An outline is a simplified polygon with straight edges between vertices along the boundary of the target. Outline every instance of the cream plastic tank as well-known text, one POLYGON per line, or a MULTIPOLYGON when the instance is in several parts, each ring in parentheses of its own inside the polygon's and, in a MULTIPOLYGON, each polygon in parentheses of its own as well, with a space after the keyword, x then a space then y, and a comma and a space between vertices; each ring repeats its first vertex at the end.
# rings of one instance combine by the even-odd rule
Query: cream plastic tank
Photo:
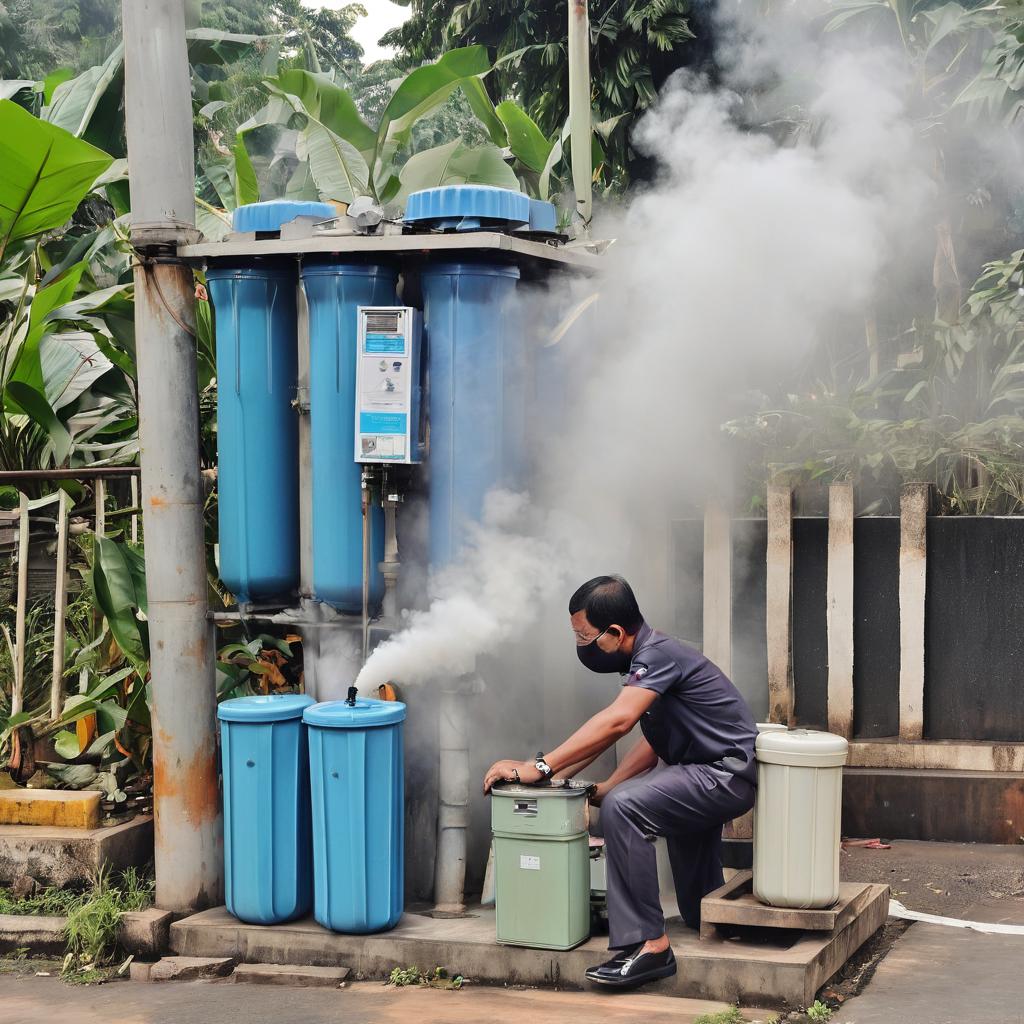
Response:
POLYGON ((848 742, 842 737, 824 732, 798 729, 762 732, 757 736, 758 786, 754 822, 753 889, 756 899, 773 906, 805 909, 830 907, 839 897, 839 872, 842 771, 848 756, 848 742))

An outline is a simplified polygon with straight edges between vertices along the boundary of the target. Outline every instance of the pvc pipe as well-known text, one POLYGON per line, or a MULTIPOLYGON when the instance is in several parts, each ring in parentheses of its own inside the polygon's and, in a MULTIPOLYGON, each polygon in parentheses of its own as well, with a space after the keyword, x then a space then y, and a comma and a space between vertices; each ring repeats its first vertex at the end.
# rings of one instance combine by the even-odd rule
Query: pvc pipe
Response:
POLYGON ((570 126, 571 165, 577 212, 581 218, 585 229, 589 228, 592 214, 592 189, 593 167, 591 152, 591 88, 589 58, 589 21, 587 0, 570 0, 568 7, 569 116, 570 126))
POLYGON ((223 851, 217 763, 213 626, 208 623, 203 511, 204 499, 199 456, 199 412, 194 321, 194 280, 192 272, 176 255, 176 247, 195 238, 191 92, 183 0, 123 0, 123 33, 125 48, 125 116, 133 207, 131 237, 138 256, 134 268, 140 440, 152 691, 156 905, 183 914, 221 903, 223 851))
POLYGON ((443 689, 439 705, 440 721, 440 760, 438 829, 434 893, 436 909, 447 913, 461 913, 465 910, 464 893, 470 768, 468 744, 469 728, 467 703, 469 696, 467 687, 443 689))

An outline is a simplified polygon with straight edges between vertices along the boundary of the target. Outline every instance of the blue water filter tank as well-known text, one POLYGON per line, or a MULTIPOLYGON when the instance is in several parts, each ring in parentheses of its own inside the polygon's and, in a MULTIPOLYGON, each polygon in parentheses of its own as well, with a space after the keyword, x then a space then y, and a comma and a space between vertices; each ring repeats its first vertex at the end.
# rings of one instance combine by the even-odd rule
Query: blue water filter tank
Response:
POLYGON ((303 711, 313 703, 311 698, 300 693, 238 698, 223 702, 217 710, 220 723, 224 801, 225 892, 227 910, 242 921, 264 925, 280 923, 308 914, 313 902, 313 877, 309 770, 307 731, 302 721, 303 711))
POLYGON ((309 735, 313 833, 314 916, 321 925, 337 932, 361 934, 385 930, 397 925, 404 908, 404 778, 403 723, 407 712, 404 703, 358 698, 353 706, 342 700, 313 705, 303 712, 309 735))
POLYGON ((486 493, 497 486, 515 490, 522 485, 525 421, 524 365, 526 349, 516 297, 519 270, 513 266, 477 262, 428 265, 421 274, 428 359, 430 431, 429 464, 430 510, 430 562, 436 569, 453 560, 466 540, 468 525, 480 519, 486 493))
POLYGON ((297 588, 299 576, 298 477, 297 418, 293 406, 297 379, 296 272, 294 263, 257 263, 243 267, 214 267, 205 274, 214 313, 217 364, 219 565, 223 583, 242 602, 286 597, 297 588))
MULTIPOLYGON (((362 545, 361 466, 354 461, 355 427, 355 381, 359 306, 394 306, 396 302, 397 273, 394 269, 377 265, 345 264, 318 260, 303 264, 302 277, 309 308, 312 475, 313 584, 315 596, 344 612, 357 613, 362 608, 362 545)), ((379 564, 384 558, 384 521, 382 508, 377 504, 372 507, 372 533, 370 601, 375 608, 383 597, 384 586, 379 564)))

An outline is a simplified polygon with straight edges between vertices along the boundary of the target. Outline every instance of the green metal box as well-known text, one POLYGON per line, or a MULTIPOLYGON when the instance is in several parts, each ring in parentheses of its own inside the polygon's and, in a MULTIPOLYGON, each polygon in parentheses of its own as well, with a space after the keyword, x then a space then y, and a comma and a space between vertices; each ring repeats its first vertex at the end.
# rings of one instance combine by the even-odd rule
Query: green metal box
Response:
POLYGON ((500 943, 546 949, 568 950, 587 940, 590 934, 590 876, 587 796, 590 784, 577 784, 531 787, 507 784, 492 789, 492 821, 497 939, 500 943))

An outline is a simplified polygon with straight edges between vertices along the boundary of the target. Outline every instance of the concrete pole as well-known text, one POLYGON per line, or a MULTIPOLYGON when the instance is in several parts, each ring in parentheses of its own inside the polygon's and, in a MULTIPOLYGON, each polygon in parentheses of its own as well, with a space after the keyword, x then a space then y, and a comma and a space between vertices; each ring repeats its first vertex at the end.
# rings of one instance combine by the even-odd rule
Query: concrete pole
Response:
POLYGON ((569 111, 572 179, 576 200, 576 208, 585 228, 589 227, 592 214, 592 188, 593 170, 591 150, 591 85, 589 59, 589 31, 588 0, 569 0, 568 10, 569 111))
POLYGON ((792 492, 789 486, 768 484, 767 492, 766 632, 768 665, 769 717, 771 722, 793 725, 794 685, 792 667, 792 571, 793 551, 792 528, 792 492))
POLYGON ((853 733, 854 695, 853 682, 854 660, 854 553, 853 540, 854 518, 854 491, 851 483, 836 483, 829 487, 829 512, 826 613, 828 658, 827 713, 829 731, 850 739, 853 733))
POLYGON ((732 564, 731 517, 727 507, 720 499, 712 498, 705 505, 703 565, 703 653, 729 677, 732 673, 731 659, 732 647, 732 564))
POLYGON ((930 494, 930 485, 922 483, 904 484, 901 496, 901 533, 899 563, 900 659, 899 704, 899 735, 901 740, 922 740, 924 728, 925 643, 927 518, 930 494))
POLYGON ((195 238, 190 74, 185 42, 185 0, 123 0, 126 87, 125 108, 132 205, 132 242, 138 253, 134 272, 142 485, 153 707, 156 902, 161 908, 185 913, 220 903, 222 888, 222 838, 216 752, 213 630, 208 624, 202 489, 199 460, 199 414, 194 326, 194 284, 191 270, 177 259, 175 247, 195 238))

